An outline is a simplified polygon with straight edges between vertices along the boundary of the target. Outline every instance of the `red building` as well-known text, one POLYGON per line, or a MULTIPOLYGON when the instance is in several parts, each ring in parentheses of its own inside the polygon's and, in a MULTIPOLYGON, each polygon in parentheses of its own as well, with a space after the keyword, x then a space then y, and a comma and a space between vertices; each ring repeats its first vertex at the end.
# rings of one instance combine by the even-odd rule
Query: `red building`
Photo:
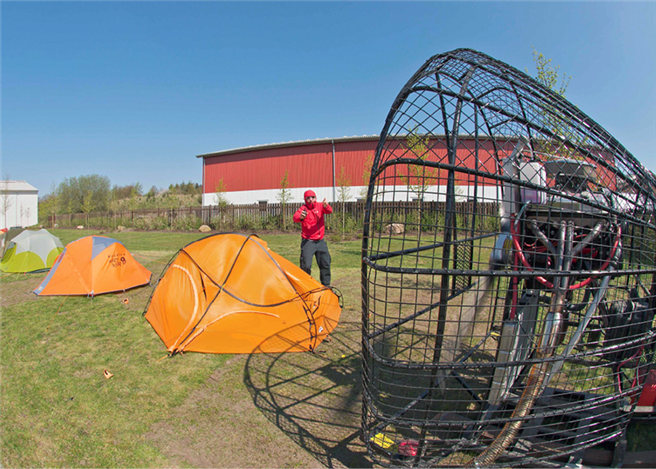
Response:
MULTIPOLYGON (((339 186, 349 186, 347 201, 354 201, 364 197, 369 178, 369 172, 380 136, 366 136, 318 139, 253 146, 198 155, 203 161, 203 205, 213 205, 218 203, 217 191, 220 186, 224 188, 223 196, 232 204, 250 204, 265 200, 271 203, 278 203, 282 182, 286 173, 291 202, 302 202, 305 189, 313 189, 317 194, 318 200, 325 198, 331 203, 340 199, 339 186)), ((512 147, 505 144, 500 148, 495 148, 491 140, 475 143, 471 138, 465 137, 459 141, 456 156, 458 165, 471 168, 477 167, 491 174, 498 174, 496 165, 499 157, 512 151, 512 147)), ((416 158, 403 138, 388 140, 384 158, 416 158)), ((408 179, 407 167, 394 168, 395 178, 386 177, 380 183, 385 185, 393 184, 408 195, 408 201, 414 195, 407 189, 408 179)), ((443 139, 430 139, 427 160, 446 162, 447 150, 443 139)), ((464 170, 456 175, 459 192, 464 199, 470 196, 468 187, 474 182, 464 170)), ((485 197, 497 197, 495 181, 482 181, 478 183, 485 187, 485 197)), ((446 192, 435 190, 426 194, 425 200, 436 200, 446 192)), ((440 185, 446 185, 446 179, 440 176, 435 181, 440 185)))
POLYGON ((331 202, 338 199, 338 187, 345 184, 341 181, 348 181, 350 196, 349 200, 354 201, 361 196, 361 192, 366 184, 363 180, 364 169, 368 160, 370 166, 380 136, 372 136, 329 138, 252 146, 198 155, 203 161, 203 205, 212 205, 217 203, 217 187, 222 185, 225 190, 224 194, 229 203, 238 204, 247 204, 265 200, 271 203, 277 203, 281 188, 281 183, 286 173, 292 202, 301 202, 305 189, 313 189, 317 194, 318 200, 325 198, 331 202))

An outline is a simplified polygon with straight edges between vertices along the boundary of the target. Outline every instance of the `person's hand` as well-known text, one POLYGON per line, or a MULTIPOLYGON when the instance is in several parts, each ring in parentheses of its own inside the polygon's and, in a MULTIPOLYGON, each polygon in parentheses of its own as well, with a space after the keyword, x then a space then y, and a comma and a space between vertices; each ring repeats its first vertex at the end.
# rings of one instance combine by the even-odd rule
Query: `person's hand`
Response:
POLYGON ((328 205, 326 198, 324 198, 322 202, 323 207, 327 207, 328 205))
POLYGON ((301 213, 301 217, 300 215, 301 220, 304 220, 306 218, 307 214, 307 211, 304 207, 302 212, 301 213))

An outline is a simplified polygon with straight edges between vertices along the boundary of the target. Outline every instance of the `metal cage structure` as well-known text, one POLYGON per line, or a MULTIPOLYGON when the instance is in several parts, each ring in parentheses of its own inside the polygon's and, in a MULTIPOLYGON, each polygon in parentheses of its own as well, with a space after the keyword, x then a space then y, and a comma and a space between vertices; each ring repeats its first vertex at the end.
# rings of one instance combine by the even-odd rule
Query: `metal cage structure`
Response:
POLYGON ((514 466, 557 467, 583 461, 592 447, 612 449, 619 465, 621 441, 652 362, 656 333, 653 323, 656 300, 656 179, 615 138, 574 105, 517 69, 475 50, 460 49, 431 57, 402 88, 386 119, 372 166, 365 213, 362 267, 363 440, 374 462, 383 466, 506 467, 514 466))

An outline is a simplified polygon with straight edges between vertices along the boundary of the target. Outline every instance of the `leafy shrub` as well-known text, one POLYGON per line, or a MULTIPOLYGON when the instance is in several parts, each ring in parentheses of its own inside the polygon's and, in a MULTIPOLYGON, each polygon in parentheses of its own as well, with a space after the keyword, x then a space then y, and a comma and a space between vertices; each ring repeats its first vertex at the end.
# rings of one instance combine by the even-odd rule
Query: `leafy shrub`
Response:
POLYGON ((280 215, 273 215, 266 218, 263 223, 263 228, 267 230, 280 230, 284 229, 283 225, 282 216, 280 215))
POLYGON ((132 226, 136 229, 149 231, 154 230, 164 230, 169 228, 169 224, 168 217, 162 216, 157 217, 143 217, 134 219, 132 226))
POLYGON ((225 231, 227 228, 228 223, 227 222, 224 215, 217 215, 219 216, 214 216, 209 220, 208 225, 212 230, 219 231, 225 231))
POLYGON ((248 214, 236 216, 235 223, 235 228, 242 231, 255 231, 263 228, 259 218, 248 214))
POLYGON ((175 230, 186 230, 184 231, 193 230, 197 230, 203 222, 199 218, 193 215, 189 216, 177 217, 173 220, 171 228, 175 230))

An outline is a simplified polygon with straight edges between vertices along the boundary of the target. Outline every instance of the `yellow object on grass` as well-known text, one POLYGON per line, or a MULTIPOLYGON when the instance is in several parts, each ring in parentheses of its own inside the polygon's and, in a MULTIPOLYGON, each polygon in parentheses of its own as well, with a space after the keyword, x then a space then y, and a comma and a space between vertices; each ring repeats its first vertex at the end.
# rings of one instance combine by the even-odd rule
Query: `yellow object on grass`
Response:
POLYGON ((378 446, 384 449, 388 449, 390 447, 395 444, 395 441, 385 435, 385 434, 381 433, 377 433, 376 435, 370 438, 370 441, 377 445, 378 446))

